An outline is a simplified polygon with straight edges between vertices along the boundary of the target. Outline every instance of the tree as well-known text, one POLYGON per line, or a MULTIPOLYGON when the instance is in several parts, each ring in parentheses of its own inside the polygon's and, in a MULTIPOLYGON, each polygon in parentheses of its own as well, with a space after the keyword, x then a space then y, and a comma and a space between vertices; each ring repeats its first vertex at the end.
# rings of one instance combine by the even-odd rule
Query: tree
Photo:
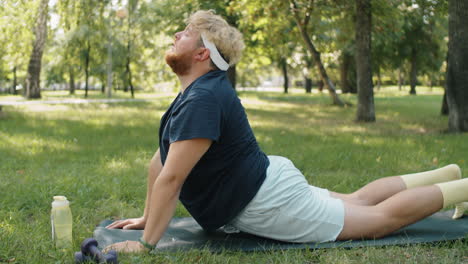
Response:
POLYGON ((410 94, 415 95, 416 93, 417 77, 426 71, 430 72, 439 71, 440 66, 444 59, 443 46, 443 36, 437 28, 444 13, 443 10, 446 1, 409 0, 399 1, 397 8, 401 12, 402 16, 395 20, 394 24, 401 23, 399 31, 400 36, 393 39, 398 39, 397 43, 393 44, 396 48, 394 56, 400 60, 400 65, 409 64, 409 70, 410 94))
POLYGON ((239 22, 239 29, 243 34, 246 47, 243 58, 239 64, 241 76, 246 76, 245 72, 259 72, 254 69, 265 69, 273 66, 279 70, 283 76, 283 89, 284 93, 288 93, 290 80, 290 76, 294 74, 294 69, 292 56, 297 45, 296 28, 292 19, 284 14, 284 10, 273 1, 259 0, 254 0, 246 1, 234 1, 231 7, 238 13, 243 14, 239 22))
POLYGON ((341 89, 342 93, 357 93, 356 79, 355 50, 355 22, 356 18, 354 1, 334 0, 333 11, 332 13, 335 18, 333 24, 329 25, 336 30, 336 37, 333 41, 333 45, 335 49, 340 51, 339 59, 336 61, 339 65, 339 76, 340 80, 339 85, 341 89))
POLYGON ((358 98, 357 117, 357 121, 371 122, 375 122, 374 98, 373 91, 371 59, 371 0, 356 0, 356 60, 357 76, 358 98))
POLYGON ((340 69, 341 89, 343 93, 357 93, 356 80, 356 65, 354 57, 352 52, 348 51, 350 50, 346 48, 344 48, 341 53, 340 69))
POLYGON ((134 25, 134 20, 133 15, 138 5, 138 0, 130 0, 128 3, 127 26, 127 33, 126 31, 127 39, 126 53, 125 74, 125 85, 124 90, 126 91, 129 86, 131 93, 131 97, 134 98, 134 86, 132 80, 131 62, 132 56, 131 57, 133 45, 132 44, 132 31, 131 31, 134 25))
POLYGON ((28 74, 26 84, 26 92, 25 96, 29 99, 41 97, 40 88, 40 77, 42 57, 46 40, 47 40, 47 29, 48 7, 48 0, 41 0, 38 10, 37 23, 35 29, 35 38, 32 52, 30 58, 28 69, 28 74))
POLYGON ((31 44, 34 38, 31 29, 34 25, 34 14, 37 8, 37 2, 7 1, 0 5, 0 85, 2 85, 2 79, 11 80, 10 92, 14 94, 18 94, 16 88, 18 84, 24 82, 31 49, 31 44))
POLYGON ((64 66, 64 71, 66 71, 68 75, 68 87, 70 95, 75 93, 75 78, 77 70, 79 63, 79 58, 78 54, 80 49, 77 31, 78 31, 77 27, 79 26, 79 16, 77 15, 81 6, 79 2, 75 1, 67 0, 57 1, 57 10, 60 17, 60 25, 64 32, 63 37, 60 42, 62 50, 62 58, 61 65, 64 66))
POLYGON ((468 0, 449 0, 449 35, 448 56, 447 79, 447 101, 449 108, 449 122, 448 127, 450 132, 468 132, 468 45, 468 0))
POLYGON ((372 67, 377 74, 379 89, 381 84, 381 76, 388 72, 392 75, 395 70, 398 70, 398 80, 399 86, 401 89, 402 77, 403 79, 402 68, 406 57, 400 57, 400 51, 398 47, 400 40, 404 38, 402 26, 403 28, 404 15, 397 6, 402 2, 399 0, 388 0, 384 1, 372 1, 372 51, 371 55, 372 59, 372 67))
POLYGON ((305 18, 301 19, 300 10, 295 0, 290 0, 290 7, 297 25, 300 31, 302 37, 306 45, 306 47, 311 54, 318 69, 319 75, 325 86, 328 90, 331 97, 334 105, 343 106, 346 104, 339 98, 334 85, 329 77, 327 72, 322 62, 320 53, 313 44, 308 32, 307 26, 310 20, 312 10, 314 6, 314 0, 309 0, 306 7, 304 9, 304 17, 305 18))

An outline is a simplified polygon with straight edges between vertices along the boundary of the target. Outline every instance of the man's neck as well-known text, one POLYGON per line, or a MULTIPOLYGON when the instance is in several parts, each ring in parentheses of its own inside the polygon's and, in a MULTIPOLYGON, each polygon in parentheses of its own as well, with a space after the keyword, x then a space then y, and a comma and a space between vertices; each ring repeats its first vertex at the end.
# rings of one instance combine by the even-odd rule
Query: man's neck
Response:
POLYGON ((196 70, 191 70, 188 74, 184 75, 177 75, 181 83, 181 92, 183 93, 187 87, 195 81, 195 80, 204 75, 210 71, 210 69, 206 68, 202 69, 196 70))

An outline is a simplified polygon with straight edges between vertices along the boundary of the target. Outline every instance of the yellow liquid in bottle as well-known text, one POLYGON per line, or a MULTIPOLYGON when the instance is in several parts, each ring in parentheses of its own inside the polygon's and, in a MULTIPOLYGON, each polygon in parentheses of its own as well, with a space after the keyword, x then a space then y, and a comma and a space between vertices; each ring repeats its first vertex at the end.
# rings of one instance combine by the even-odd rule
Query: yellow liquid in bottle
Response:
POLYGON ((61 203, 57 205, 53 205, 51 218, 52 228, 52 237, 54 241, 57 248, 64 248, 72 246, 72 218, 71 211, 68 205, 68 200, 66 204, 61 203))

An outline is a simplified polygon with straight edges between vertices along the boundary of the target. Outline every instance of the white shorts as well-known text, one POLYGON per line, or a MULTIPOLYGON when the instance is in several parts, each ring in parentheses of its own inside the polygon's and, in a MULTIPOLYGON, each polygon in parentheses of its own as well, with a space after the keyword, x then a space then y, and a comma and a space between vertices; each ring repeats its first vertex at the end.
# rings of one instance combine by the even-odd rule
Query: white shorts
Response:
POLYGON ((302 173, 296 168, 291 161, 283 157, 275 156, 268 156, 270 163, 265 181, 254 198, 239 215, 226 226, 248 233, 281 241, 296 242, 321 242, 334 241, 340 233, 344 224, 344 206, 342 201, 331 197, 328 190, 309 185, 302 173))

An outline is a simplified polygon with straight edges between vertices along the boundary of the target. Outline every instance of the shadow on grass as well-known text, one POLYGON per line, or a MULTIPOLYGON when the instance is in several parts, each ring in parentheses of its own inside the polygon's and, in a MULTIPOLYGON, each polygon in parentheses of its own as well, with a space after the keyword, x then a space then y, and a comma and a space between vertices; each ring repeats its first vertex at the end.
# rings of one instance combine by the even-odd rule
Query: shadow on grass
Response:
POLYGON ((6 119, 0 123, 0 163, 1 193, 14 193, 2 200, 5 204, 26 210, 38 208, 37 201, 49 203, 50 197, 61 193, 71 197, 76 202, 86 204, 113 197, 120 201, 134 202, 136 190, 145 191, 145 167, 156 149, 159 118, 155 113, 163 111, 163 107, 147 103, 125 104, 118 106, 110 105, 98 113, 102 106, 94 105, 74 105, 65 112, 42 112, 36 113, 20 111, 11 111, 6 119))

